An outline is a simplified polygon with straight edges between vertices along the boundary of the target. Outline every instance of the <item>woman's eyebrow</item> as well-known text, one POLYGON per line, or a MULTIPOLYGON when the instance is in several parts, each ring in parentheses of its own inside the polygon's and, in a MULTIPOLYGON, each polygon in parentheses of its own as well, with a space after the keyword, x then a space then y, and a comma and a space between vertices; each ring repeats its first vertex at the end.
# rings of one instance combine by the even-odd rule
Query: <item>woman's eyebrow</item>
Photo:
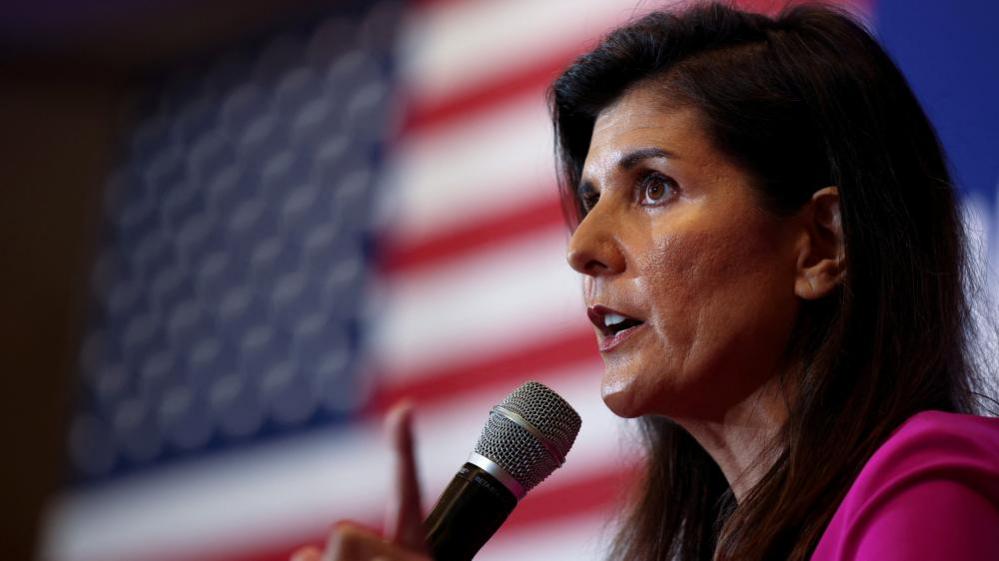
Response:
MULTIPOLYGON (((633 168, 643 161, 649 159, 679 159, 679 157, 674 153, 659 147, 648 147, 635 150, 627 153, 618 160, 617 165, 620 168, 627 171, 633 168)), ((576 191, 577 196, 582 196, 583 194, 596 192, 595 186, 590 180, 584 179, 578 184, 576 191)))
POLYGON ((621 158, 618 162, 618 167, 628 170, 638 165, 642 161, 648 159, 665 159, 669 158, 676 159, 676 155, 664 149, 656 147, 649 147, 636 150, 628 153, 621 158))

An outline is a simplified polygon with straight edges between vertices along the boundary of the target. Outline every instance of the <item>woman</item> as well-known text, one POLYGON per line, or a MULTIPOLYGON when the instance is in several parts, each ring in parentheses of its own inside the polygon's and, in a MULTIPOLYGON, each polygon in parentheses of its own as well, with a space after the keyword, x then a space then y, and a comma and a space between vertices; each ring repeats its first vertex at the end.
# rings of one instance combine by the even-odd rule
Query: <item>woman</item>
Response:
MULTIPOLYGON (((710 4, 679 14, 655 13, 610 34, 594 51, 578 59, 554 84, 551 97, 564 198, 573 233, 567 259, 584 277, 585 299, 606 367, 602 388, 605 404, 620 417, 641 417, 648 446, 647 473, 610 559, 851 560, 932 559, 981 560, 999 557, 999 422, 975 416, 975 381, 968 356, 969 309, 964 293, 964 246, 953 187, 936 136, 900 72, 866 31, 852 20, 826 8, 798 6, 773 19, 710 4)), ((409 456, 402 453, 402 499, 387 540, 348 524, 334 530, 328 554, 332 559, 426 559, 420 555, 419 515, 409 456)), ((405 412, 394 423, 399 450, 410 449, 405 412)), ((318 558, 319 551, 307 550, 299 558, 318 558)))

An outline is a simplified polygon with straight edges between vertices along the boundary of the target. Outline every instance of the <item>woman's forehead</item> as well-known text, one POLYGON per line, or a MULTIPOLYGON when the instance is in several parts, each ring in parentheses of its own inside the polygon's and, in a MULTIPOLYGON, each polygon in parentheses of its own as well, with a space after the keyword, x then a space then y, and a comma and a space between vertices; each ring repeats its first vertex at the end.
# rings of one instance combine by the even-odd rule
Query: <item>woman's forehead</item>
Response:
POLYGON ((648 94, 637 93, 623 97, 600 113, 595 122, 584 169, 596 166, 602 167, 627 163, 630 154, 658 149, 674 160, 690 159, 711 148, 697 111, 691 107, 668 108, 649 99, 648 94))

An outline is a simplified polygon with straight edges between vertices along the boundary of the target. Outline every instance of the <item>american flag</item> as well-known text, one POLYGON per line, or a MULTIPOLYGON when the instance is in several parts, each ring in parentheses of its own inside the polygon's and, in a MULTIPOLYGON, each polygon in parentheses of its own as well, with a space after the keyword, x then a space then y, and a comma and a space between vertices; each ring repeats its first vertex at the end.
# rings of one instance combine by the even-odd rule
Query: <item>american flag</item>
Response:
MULTIPOLYGON (((608 30, 655 6, 628 0, 385 1, 342 3, 318 18, 285 27, 214 56, 171 68, 157 85, 108 185, 103 248, 93 270, 90 322, 80 357, 80 400, 68 443, 75 482, 52 507, 45 556, 54 561, 266 561, 284 559, 295 546, 323 541, 331 522, 348 517, 378 527, 388 493, 391 458, 379 424, 387 407, 403 397, 416 402, 418 463, 428 508, 469 454, 491 407, 527 378, 542 381, 564 396, 582 414, 583 427, 565 466, 528 495, 476 559, 600 559, 638 450, 630 429, 606 410, 599 399, 600 362, 581 303, 580 281, 564 262, 566 232, 556 194, 552 139, 543 93, 556 74, 608 30)), ((743 7, 773 11, 781 2, 743 1, 743 7)), ((848 7, 869 15, 868 3, 848 2, 848 7)))

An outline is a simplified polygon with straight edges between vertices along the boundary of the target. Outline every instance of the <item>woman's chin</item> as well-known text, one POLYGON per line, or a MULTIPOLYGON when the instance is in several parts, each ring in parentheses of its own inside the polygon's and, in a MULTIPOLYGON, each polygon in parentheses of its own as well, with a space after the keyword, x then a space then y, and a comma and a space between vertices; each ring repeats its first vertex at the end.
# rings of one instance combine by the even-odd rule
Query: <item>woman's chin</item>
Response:
POLYGON ((633 381, 629 380, 620 380, 609 378, 606 375, 602 381, 601 390, 602 398, 606 406, 616 415, 623 418, 634 418, 640 416, 645 413, 636 397, 641 392, 636 392, 633 381))

